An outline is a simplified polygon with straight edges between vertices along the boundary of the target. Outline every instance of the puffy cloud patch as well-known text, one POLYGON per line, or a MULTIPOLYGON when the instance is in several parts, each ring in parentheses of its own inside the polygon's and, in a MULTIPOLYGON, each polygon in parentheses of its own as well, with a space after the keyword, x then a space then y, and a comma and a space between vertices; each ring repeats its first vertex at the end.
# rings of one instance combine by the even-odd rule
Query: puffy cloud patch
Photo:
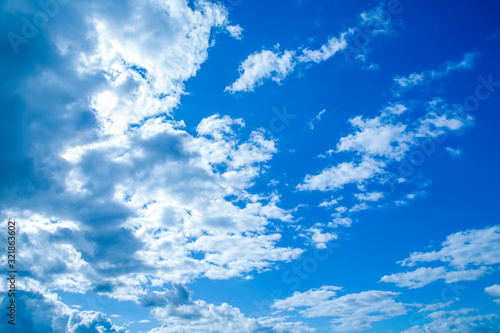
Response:
POLYGON ((485 292, 492 297, 497 298, 493 301, 496 303, 500 305, 500 285, 496 284, 489 287, 485 288, 485 292))
POLYGON ((280 53, 268 50, 262 50, 251 55, 241 64, 239 69, 240 73, 240 77, 230 86, 226 87, 225 90, 232 93, 240 91, 252 91, 257 86, 262 85, 264 79, 271 79, 279 84, 295 67, 294 53, 296 52, 287 50, 280 54, 280 53))

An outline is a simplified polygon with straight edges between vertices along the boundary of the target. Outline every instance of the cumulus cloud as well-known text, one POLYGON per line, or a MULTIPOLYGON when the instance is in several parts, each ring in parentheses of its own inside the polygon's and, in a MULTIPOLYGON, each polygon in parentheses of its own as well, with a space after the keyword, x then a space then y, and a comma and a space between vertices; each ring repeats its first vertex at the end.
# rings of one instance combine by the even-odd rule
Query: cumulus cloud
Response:
POLYGON ((292 322, 287 320, 287 318, 282 316, 256 318, 248 318, 237 308, 233 307, 226 303, 219 305, 211 304, 201 300, 192 300, 189 291, 181 286, 176 286, 173 292, 158 294, 153 302, 145 300, 147 303, 157 305, 152 311, 152 315, 163 324, 162 326, 151 330, 150 333, 183 332, 219 332, 230 331, 250 333, 264 332, 279 333, 291 332, 302 333, 315 331, 301 322, 292 322))
POLYGON ((301 234, 301 236, 308 238, 314 245, 317 248, 321 249, 325 249, 326 245, 329 241, 337 239, 338 237, 336 234, 328 232, 324 232, 322 226, 323 225, 316 225, 311 228, 309 228, 305 230, 305 234, 301 234))
POLYGON ((78 312, 74 311, 71 315, 68 322, 67 331, 69 333, 99 333, 103 332, 124 333, 128 332, 123 328, 112 324, 111 320, 110 320, 102 313, 94 311, 86 311, 78 312))
POLYGON ((496 284, 495 284, 484 289, 486 293, 492 297, 496 298, 494 301, 495 303, 500 304, 500 285, 496 284))
MULTIPOLYGON (((54 293, 46 292, 21 290, 16 293, 16 311, 18 315, 15 326, 16 330, 27 333, 35 332, 74 333, 92 332, 99 333, 103 332, 124 333, 129 332, 122 327, 115 325, 102 313, 94 311, 80 311, 72 309, 60 301, 58 296, 54 293)), ((7 319, 0 322, 0 330, 7 332, 11 330, 12 325, 7 323, 7 319)), ((4 297, 1 303, 2 307, 6 308, 10 298, 4 297)))
POLYGON ((234 38, 240 40, 242 39, 242 33, 244 29, 242 28, 238 25, 228 25, 226 28, 230 35, 234 38))
POLYGON ((355 134, 351 134, 341 139, 337 146, 337 152, 354 151, 376 156, 382 156, 398 160, 402 157, 404 153, 408 151, 409 147, 413 142, 413 137, 405 132, 406 126, 402 124, 395 124, 391 123, 387 120, 383 120, 379 117, 372 119, 365 120, 360 116, 350 119, 351 124, 355 127, 359 129, 355 134))
MULTIPOLYGON (((264 130, 258 129, 242 134, 243 120, 214 114, 201 120, 194 131, 187 132, 184 122, 174 120, 174 110, 179 104, 186 80, 194 76, 206 59, 216 33, 228 29, 237 34, 238 28, 228 27, 227 11, 215 2, 171 0, 167 1, 138 1, 67 3, 64 20, 54 20, 45 33, 29 43, 19 57, 12 58, 13 67, 22 68, 9 83, 2 83, 0 99, 10 110, 1 126, 2 142, 13 142, 2 146, 2 172, 0 194, 2 201, 1 226, 9 219, 23 220, 18 236, 24 260, 18 266, 27 275, 21 287, 27 290, 38 287, 51 292, 92 293, 140 303, 151 288, 173 283, 192 281, 200 277, 224 279, 273 268, 280 262, 298 259, 303 249, 280 245, 282 232, 275 224, 294 222, 293 209, 281 209, 279 194, 251 190, 253 185, 277 150, 274 142, 264 130), (242 243, 249 250, 244 256, 240 252, 242 243), (33 59, 30 54, 45 54, 33 59)), ((75 331, 100 327, 109 327, 108 322, 99 313, 73 314, 71 322, 75 331)), ((21 18, 20 4, 11 3, 12 11, 21 18)))

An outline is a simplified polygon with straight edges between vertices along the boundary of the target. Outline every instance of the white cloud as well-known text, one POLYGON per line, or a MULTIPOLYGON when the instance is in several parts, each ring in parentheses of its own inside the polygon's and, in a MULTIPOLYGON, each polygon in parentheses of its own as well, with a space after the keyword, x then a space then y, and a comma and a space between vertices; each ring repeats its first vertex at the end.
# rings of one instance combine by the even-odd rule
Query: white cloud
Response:
POLYGON ((242 39, 242 33, 244 29, 242 28, 238 25, 228 25, 226 28, 230 35, 234 38, 240 40, 242 39))
POLYGON ((273 308, 290 311, 294 310, 295 308, 310 307, 315 307, 321 302, 330 298, 337 296, 338 291, 342 291, 342 287, 332 286, 323 286, 316 289, 311 289, 305 292, 296 292, 291 296, 285 299, 281 300, 276 300, 273 305, 273 308))
POLYGON ((443 99, 439 98, 435 98, 427 103, 427 111, 426 115, 418 120, 414 136, 418 138, 435 138, 446 134, 453 131, 458 132, 463 129, 472 125, 475 118, 469 114, 465 114, 461 105, 450 105, 445 103, 443 99))
POLYGON ((66 332, 70 333, 89 332, 101 333, 102 332, 110 332, 123 333, 128 332, 123 328, 112 324, 112 322, 102 313, 94 311, 84 311, 80 312, 74 311, 69 318, 66 332))
POLYGON ((302 333, 315 331, 301 322, 291 322, 286 320, 287 318, 282 316, 264 317, 256 319, 247 317, 238 309, 226 303, 219 305, 211 304, 201 300, 192 300, 190 296, 190 292, 182 286, 176 286, 173 291, 156 295, 156 296, 146 300, 153 307, 152 315, 163 324, 161 327, 155 328, 149 331, 150 333, 185 332, 223 332, 230 331, 246 333, 269 332, 282 333, 289 332, 302 333))
POLYGON ((115 134, 126 130, 129 125, 140 123, 142 119, 164 113, 171 114, 173 109, 177 106, 184 91, 183 82, 196 74, 201 64, 206 60, 212 29, 227 25, 227 14, 224 8, 216 4, 200 1, 195 10, 191 9, 185 1, 178 0, 165 2, 147 1, 138 6, 134 1, 108 6, 105 11, 98 6, 87 6, 79 9, 84 19, 90 26, 95 47, 83 52, 79 51, 80 46, 74 38, 65 31, 54 37, 58 44, 63 44, 69 55, 78 54, 77 71, 90 75, 96 72, 102 72, 109 84, 100 88, 91 98, 92 107, 105 132, 115 134), (115 17, 117 11, 125 14, 119 20, 115 17), (123 22, 127 23, 127 29, 123 30, 123 22))
POLYGON ((346 48, 347 44, 345 37, 347 33, 342 33, 338 39, 333 37, 329 38, 328 42, 320 47, 320 49, 315 50, 311 50, 307 48, 302 50, 302 54, 297 57, 298 61, 305 63, 310 62, 319 63, 327 60, 333 56, 338 52, 346 48))
POLYGON ((400 115, 409 109, 405 105, 398 103, 396 103, 385 108, 384 111, 385 112, 391 114, 400 115))
POLYGON ((397 76, 393 79, 399 86, 400 88, 404 88, 408 89, 418 85, 422 85, 430 81, 440 79, 456 71, 463 70, 471 69, 473 66, 475 61, 479 54, 475 53, 466 53, 461 61, 456 62, 450 61, 446 62, 445 64, 441 65, 439 69, 433 70, 426 70, 420 73, 413 73, 406 77, 397 76))
MULTIPOLYGON (((281 56, 275 52, 264 50, 251 55, 239 66, 240 77, 231 85, 226 87, 225 91, 233 93, 239 91, 253 91, 254 87, 262 84, 263 79, 271 79, 276 82, 280 83, 290 72, 301 65, 308 67, 312 63, 317 64, 326 61, 331 58, 336 54, 347 49, 351 43, 356 45, 357 32, 363 30, 370 29, 370 38, 380 35, 388 35, 390 31, 391 19, 387 20, 385 3, 368 11, 366 11, 360 14, 360 21, 357 28, 348 28, 344 31, 338 34, 338 37, 329 37, 327 41, 317 49, 311 49, 308 47, 300 47, 296 50, 291 51, 287 51, 281 56)), ((346 51, 350 53, 353 49, 357 59, 366 60, 367 47, 361 50, 356 47, 351 46, 351 50, 346 51)), ((379 67, 375 64, 371 64, 367 69, 376 69, 379 67)))
POLYGON ((285 299, 275 301, 273 307, 282 311, 297 311, 302 316, 306 318, 327 317, 331 318, 332 330, 336 332, 345 332, 366 330, 372 328, 372 323, 406 314, 406 309, 403 303, 399 303, 393 299, 400 294, 394 292, 373 290, 352 294, 348 294, 341 296, 337 296, 338 291, 342 289, 334 286, 323 286, 317 289, 311 289, 305 292, 296 292, 291 296, 285 299))
MULTIPOLYGON (((89 332, 96 333, 104 332, 117 333, 127 333, 128 331, 123 328, 113 324, 103 313, 92 311, 80 311, 69 308, 66 304, 62 303, 56 294, 44 291, 34 290, 40 288, 35 288, 29 291, 25 290, 16 290, 16 308, 18 315, 15 326, 16 330, 25 333, 48 332, 63 333, 89 332), (19 319, 19 314, 23 315, 19 319)), ((12 325, 7 323, 7 319, 0 322, 0 330, 3 332, 11 331, 12 325)), ((4 297, 1 302, 2 307, 6 308, 10 298, 4 297)))
POLYGON ((221 118, 219 114, 215 114, 201 120, 196 129, 197 133, 202 136, 210 136, 216 140, 222 140, 225 135, 229 134, 234 135, 233 125, 237 125, 243 127, 245 126, 243 119, 233 119, 226 115, 221 118))
POLYGON ((338 206, 340 207, 335 208, 335 211, 338 213, 336 214, 341 214, 347 211, 347 208, 343 206, 338 206))
POLYGON ((301 235, 309 239, 313 243, 316 248, 321 249, 325 249, 326 245, 329 241, 337 239, 338 237, 337 235, 333 233, 323 232, 323 231, 320 225, 315 225, 314 227, 306 229, 306 234, 301 235))
POLYGON ((298 185, 297 188, 303 191, 308 190, 331 191, 342 187, 347 184, 354 183, 360 183, 383 171, 384 163, 375 161, 374 159, 369 158, 365 158, 357 165, 351 162, 346 162, 325 169, 320 173, 313 176, 307 174, 303 183, 298 185))
POLYGON ((330 208, 335 205, 339 203, 337 202, 341 200, 344 198, 340 197, 336 199, 333 199, 333 198, 329 201, 326 200, 320 203, 318 207, 321 207, 330 208))
POLYGON ((273 269, 279 262, 297 259, 304 250, 281 245, 281 230, 273 223, 294 222, 293 209, 281 209, 278 194, 254 191, 253 186, 277 150, 275 143, 264 130, 248 131, 248 136, 242 136, 243 120, 215 114, 200 121, 195 131, 186 131, 184 122, 172 119, 187 80, 195 75, 207 57, 216 33, 224 30, 228 23, 226 10, 215 2, 170 0, 166 1, 138 1, 71 3, 65 8, 67 19, 47 27, 47 34, 39 40, 47 57, 58 61, 31 63, 9 90, 19 99, 26 122, 19 125, 23 144, 11 152, 26 164, 20 169, 28 171, 14 175, 10 190, 16 190, 21 183, 29 189, 29 197, 3 197, 1 225, 5 225, 7 216, 23 220, 24 224, 18 235, 26 240, 20 244, 24 259, 20 265, 30 276, 23 281, 25 289, 39 286, 45 290, 105 295, 121 300, 139 301, 150 288, 203 277, 216 279, 246 276, 252 272, 273 269), (243 243, 250 250, 243 256, 239 253, 243 243))
POLYGON ((239 70, 240 76, 231 86, 227 86, 224 90, 233 93, 241 91, 253 91, 254 88, 263 84, 263 79, 271 79, 279 84, 295 67, 294 52, 287 50, 280 54, 269 50, 262 50, 251 55, 241 64, 239 70))
MULTIPOLYGON (((446 104, 442 98, 436 98, 430 101, 411 102, 412 109, 424 109, 424 115, 412 121, 401 117, 408 109, 402 102, 392 103, 380 110, 380 114, 372 118, 365 118, 361 116, 355 116, 349 120, 355 131, 340 138, 334 150, 330 149, 324 154, 317 156, 324 158, 335 153, 346 157, 352 161, 342 162, 335 166, 326 167, 316 175, 307 174, 303 182, 297 186, 297 190, 306 191, 317 190, 321 191, 342 190, 345 184, 356 183, 359 189, 364 192, 367 184, 380 185, 387 184, 394 175, 386 171, 391 164, 398 161, 402 161, 398 168, 398 172, 405 163, 409 164, 408 156, 411 152, 424 150, 426 155, 432 154, 436 148, 436 144, 433 140, 450 133, 459 133, 473 124, 474 118, 463 112, 463 106, 456 104, 446 104), (361 163, 356 164, 354 160, 361 158, 361 163)), ((352 213, 380 206, 384 204, 370 206, 365 202, 355 204, 350 209, 338 208, 336 217, 341 218, 341 214, 347 213, 344 217, 348 217, 352 213)), ((403 199, 393 201, 397 205, 405 205, 423 191, 408 194, 403 199)), ((383 199, 379 194, 371 197, 359 194, 358 199, 362 201, 378 201, 383 199)), ((395 178, 400 183, 405 181, 404 177, 395 178)), ((320 205, 327 208, 327 200, 320 205)))
POLYGON ((497 298, 493 301, 496 303, 500 305, 500 285, 496 284, 494 285, 493 285, 484 289, 486 293, 492 297, 497 298))
POLYGON ((394 3, 387 2, 389 3, 382 2, 380 5, 368 11, 365 11, 360 14, 361 21, 364 25, 369 27, 370 34, 374 36, 379 35, 386 35, 392 33, 389 29, 391 24, 391 13, 395 13, 403 7, 393 6, 396 7, 392 10, 388 7, 394 5, 394 3))
POLYGON ((394 283, 399 287, 407 287, 411 289, 420 288, 432 282, 442 279, 447 283, 451 283, 461 281, 472 281, 477 279, 486 274, 487 270, 484 266, 476 269, 447 270, 446 267, 441 266, 432 268, 426 267, 420 267, 413 271, 383 276, 381 279, 382 282, 390 282, 394 283))
POLYGON ((350 211, 348 212, 354 212, 366 210, 371 208, 371 206, 367 205, 366 202, 361 202, 356 204, 348 210, 350 211))
POLYGON ((341 226, 350 227, 352 223, 352 219, 347 217, 342 218, 338 217, 339 218, 335 218, 332 222, 329 222, 328 226, 331 227, 336 227, 341 226))
POLYGON ((414 252, 409 257, 400 263, 405 266, 415 266, 417 263, 439 261, 447 263, 452 267, 463 268, 469 265, 479 266, 484 265, 490 266, 500 263, 500 226, 495 226, 483 229, 472 229, 450 235, 446 239, 441 245, 441 249, 437 251, 425 252, 414 252))
POLYGON ((317 330, 314 328, 310 328, 304 323, 300 321, 286 321, 290 317, 284 316, 275 316, 271 317, 263 317, 259 318, 259 323, 264 327, 269 328, 269 331, 280 333, 305 333, 314 332, 317 330))
POLYGON ((402 332, 403 333, 424 333, 428 332, 439 333, 452 333, 475 332, 494 332, 500 330, 500 326, 496 320, 499 316, 495 314, 481 315, 476 315, 473 313, 478 311, 475 309, 464 309, 449 311, 439 311, 430 313, 427 317, 430 322, 422 325, 413 326, 409 329, 402 332))
POLYGON ((379 117, 365 120, 360 116, 350 119, 351 124, 355 127, 359 129, 355 134, 351 134, 341 139, 337 146, 337 152, 350 151, 354 151, 373 156, 383 156, 398 160, 408 151, 410 146, 413 142, 413 138, 405 132, 407 126, 402 124, 391 124, 389 119, 379 117))
POLYGON ((446 147, 445 150, 449 153, 453 160, 454 159, 458 159, 463 156, 464 152, 463 149, 455 149, 450 147, 446 147))
POLYGON ((433 312, 440 309, 448 307, 460 299, 456 298, 456 299, 445 303, 435 303, 427 305, 418 311, 419 313, 422 312, 433 312))
POLYGON ((500 285, 496 284, 489 287, 485 288, 485 292, 489 295, 496 298, 500 298, 500 285))
POLYGON ((372 192, 368 193, 361 193, 355 194, 355 196, 358 200, 363 201, 371 201, 375 202, 383 198, 384 196, 385 195, 381 192, 372 192))
POLYGON ((317 119, 317 121, 321 120, 322 116, 326 111, 326 109, 324 109, 318 113, 314 118, 309 121, 308 120, 308 125, 311 130, 315 129, 314 128, 314 123, 317 119))
POLYGON ((421 263, 435 262, 436 261, 446 264, 446 266, 432 267, 420 267, 413 271, 388 275, 381 278, 381 281, 396 283, 399 287, 419 288, 439 279, 443 279, 448 283, 460 281, 471 281, 476 280, 500 264, 500 226, 494 226, 489 228, 473 230, 474 229, 456 233, 449 236, 441 245, 441 249, 437 251, 425 252, 415 252, 411 254, 409 258, 405 259, 399 263, 403 266, 414 266, 421 263))

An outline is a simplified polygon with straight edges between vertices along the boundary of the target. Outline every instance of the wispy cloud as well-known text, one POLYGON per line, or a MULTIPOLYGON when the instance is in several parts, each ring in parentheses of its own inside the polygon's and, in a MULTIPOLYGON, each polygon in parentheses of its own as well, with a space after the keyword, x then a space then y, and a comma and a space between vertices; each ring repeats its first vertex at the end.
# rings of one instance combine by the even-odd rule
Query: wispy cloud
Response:
POLYGON ((419 73, 413 73, 405 77, 403 76, 398 76, 394 77, 394 80, 398 86, 402 89, 409 89, 413 87, 426 84, 434 80, 438 80, 443 78, 449 75, 454 72, 464 70, 468 70, 474 67, 475 60, 479 57, 479 53, 470 52, 465 54, 462 60, 456 62, 452 61, 449 61, 440 66, 438 69, 428 70, 423 71, 419 73))

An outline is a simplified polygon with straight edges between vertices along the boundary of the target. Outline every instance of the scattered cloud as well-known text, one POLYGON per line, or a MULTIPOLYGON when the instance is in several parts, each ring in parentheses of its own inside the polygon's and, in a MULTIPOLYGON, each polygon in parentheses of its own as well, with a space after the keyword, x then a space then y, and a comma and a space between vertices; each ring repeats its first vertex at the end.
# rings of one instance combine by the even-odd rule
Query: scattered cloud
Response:
POLYGON ((151 311, 154 318, 162 322, 162 326, 149 331, 150 333, 185 332, 220 332, 231 331, 248 333, 267 332, 281 333, 290 332, 302 333, 314 331, 302 322, 291 322, 286 320, 286 317, 278 316, 274 317, 250 318, 246 317, 238 308, 233 307, 226 303, 219 305, 210 304, 202 300, 192 300, 188 291, 183 286, 177 286, 174 292, 159 298, 166 305, 156 307, 151 311))
POLYGON ((318 206, 319 207, 331 208, 333 206, 337 205, 339 201, 343 199, 343 197, 338 197, 337 199, 333 199, 333 196, 330 201, 326 200, 320 203, 318 206))
POLYGON ((399 262, 403 266, 412 267, 423 263, 434 262, 438 262, 444 266, 432 267, 420 267, 413 271, 383 276, 380 281, 394 283, 400 287, 419 288, 439 279, 443 279, 448 283, 463 281, 471 281, 476 280, 497 267, 500 262, 500 226, 495 226, 483 229, 473 229, 453 234, 449 236, 441 245, 441 249, 437 251, 425 252, 413 252, 410 257, 399 262))
MULTIPOLYGON (((282 54, 267 50, 256 52, 247 57, 241 64, 239 68, 240 76, 235 82, 225 88, 225 91, 232 93, 243 91, 253 91, 256 86, 260 86, 266 78, 279 83, 297 67, 320 63, 328 60, 338 53, 347 49, 350 43, 356 44, 357 32, 356 28, 348 28, 336 37, 329 37, 327 41, 317 49, 311 49, 308 47, 301 47, 296 50, 290 51, 286 51, 282 54)), ((391 21, 386 19, 385 14, 386 9, 383 4, 360 14, 360 18, 359 27, 363 28, 370 27, 370 34, 372 38, 379 35, 389 35, 390 29, 391 21)), ((365 48, 357 57, 362 58, 365 62, 367 49, 365 48)), ((372 64, 363 68, 373 70, 378 69, 378 65, 372 64)))
POLYGON ((433 312, 440 309, 448 307, 460 299, 456 298, 456 299, 445 303, 435 303, 427 305, 418 311, 419 313, 424 312, 433 312))
POLYGON ((386 291, 372 290, 359 293, 337 296, 338 292, 343 289, 335 286, 323 286, 317 289, 311 289, 305 292, 296 292, 291 296, 285 299, 275 301, 272 307, 281 311, 295 311, 305 318, 327 317, 331 318, 332 330, 336 332, 345 332, 366 330, 371 328, 373 323, 406 314, 406 309, 404 304, 394 300, 400 293, 386 291))
POLYGON ((324 109, 318 113, 314 118, 309 121, 308 120, 308 125, 311 130, 315 129, 314 128, 314 124, 316 120, 317 121, 321 120, 322 116, 326 111, 326 109, 324 109))
POLYGON ((438 311, 427 314, 427 318, 431 322, 421 325, 414 326, 402 332, 403 333, 422 333, 426 332, 443 333, 481 332, 496 332, 500 327, 498 320, 499 316, 495 314, 481 315, 474 314, 478 310, 465 308, 460 310, 448 311, 438 311))
POLYGON ((301 234, 301 236, 305 237, 311 241, 317 249, 325 249, 326 245, 329 241, 337 239, 338 237, 337 235, 333 233, 323 232, 322 227, 321 225, 316 225, 313 227, 305 230, 306 234, 301 234))
POLYGON ((355 164, 352 162, 346 162, 342 163, 337 166, 333 166, 325 169, 320 173, 314 176, 308 175, 305 178, 304 183, 298 185, 297 188, 302 191, 308 190, 331 191, 342 187, 347 184, 354 183, 360 183, 371 178, 378 173, 382 172, 382 168, 386 165, 382 162, 378 162, 371 158, 366 157, 359 164, 355 164))
POLYGON ((242 38, 242 33, 244 29, 242 28, 238 25, 228 25, 226 28, 230 35, 234 38, 238 40, 241 40, 242 38))
POLYGON ((453 159, 459 159, 463 156, 464 152, 463 149, 457 149, 449 147, 445 147, 446 150, 452 158, 453 159))
POLYGON ((302 53, 297 57, 298 61, 302 63, 306 63, 310 62, 319 63, 327 60, 332 57, 338 52, 346 48, 347 44, 345 37, 346 37, 347 32, 345 32, 340 35, 340 38, 330 37, 327 43, 321 46, 320 49, 315 50, 311 50, 307 48, 302 50, 302 53))
POLYGON ((355 194, 355 196, 358 200, 363 201, 371 201, 375 202, 383 198, 384 196, 384 194, 380 192, 372 192, 368 193, 363 193, 355 194))
POLYGON ((282 53, 266 50, 262 50, 251 55, 241 64, 239 70, 240 76, 231 86, 227 86, 224 90, 233 93, 241 91, 253 91, 256 86, 262 85, 264 79, 271 79, 279 84, 288 74, 292 72, 295 66, 294 53, 296 52, 287 50, 282 53))
POLYGON ((431 81, 441 79, 447 76, 456 71, 465 70, 471 69, 479 55, 478 53, 469 52, 464 55, 463 59, 457 62, 449 61, 439 67, 439 69, 431 70, 426 70, 422 72, 418 73, 413 73, 406 77, 397 76, 393 79, 399 87, 403 89, 409 89, 413 87, 425 84, 431 81))

